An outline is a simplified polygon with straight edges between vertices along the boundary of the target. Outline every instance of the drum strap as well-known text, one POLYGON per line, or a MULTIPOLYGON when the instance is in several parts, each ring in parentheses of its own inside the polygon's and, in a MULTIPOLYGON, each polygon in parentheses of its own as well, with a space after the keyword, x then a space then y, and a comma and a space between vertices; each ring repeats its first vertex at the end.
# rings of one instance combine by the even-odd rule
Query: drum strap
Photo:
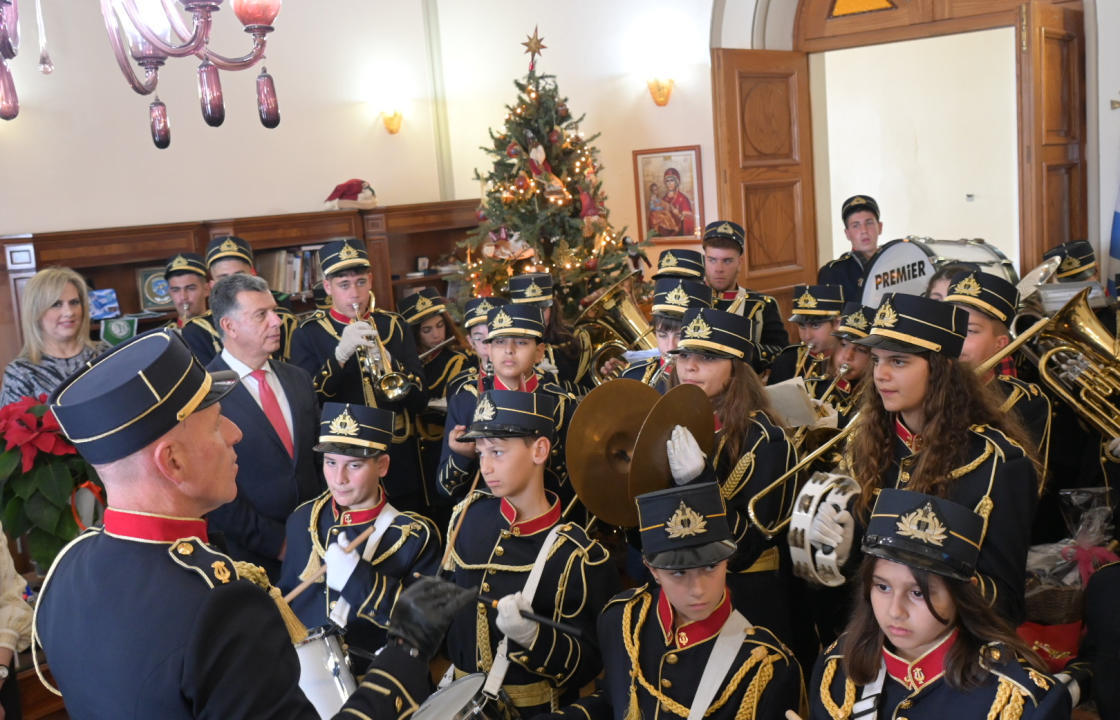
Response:
POLYGON ((851 720, 872 719, 876 716, 878 701, 884 683, 886 670, 884 661, 874 681, 862 687, 860 698, 852 708, 851 720))
MULTIPOLYGON (((524 599, 531 605, 545 565, 551 550, 557 539, 562 525, 558 524, 553 526, 546 538, 535 560, 522 592, 524 599)), ((503 637, 500 642, 492 665, 483 688, 484 693, 493 696, 497 696, 503 683, 509 667, 508 650, 508 638, 503 637)))
POLYGON ((736 658, 746 636, 752 625, 740 612, 734 610, 725 622, 715 642, 711 653, 702 674, 693 699, 687 720, 701 720, 715 698, 736 658))
MULTIPOLYGON (((374 529, 367 541, 363 550, 362 559, 368 562, 373 556, 381 538, 400 512, 387 502, 374 522, 374 529)), ((350 614, 351 607, 348 601, 340 595, 337 599, 334 607, 330 613, 329 618, 341 627, 345 628, 350 614)))

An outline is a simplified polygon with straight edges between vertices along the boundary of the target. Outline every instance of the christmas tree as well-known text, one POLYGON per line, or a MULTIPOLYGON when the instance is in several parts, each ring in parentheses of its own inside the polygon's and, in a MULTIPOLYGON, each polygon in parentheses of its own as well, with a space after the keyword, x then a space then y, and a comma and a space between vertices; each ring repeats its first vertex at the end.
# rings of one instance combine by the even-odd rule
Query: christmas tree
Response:
POLYGON ((483 185, 483 195, 478 213, 479 227, 460 245, 467 250, 463 273, 475 296, 503 290, 510 276, 523 272, 550 272, 555 278, 555 292, 565 317, 574 317, 589 294, 632 272, 631 254, 641 251, 622 240, 609 224, 595 147, 591 144, 599 135, 584 138, 579 127, 584 117, 573 118, 564 97, 560 97, 554 76, 536 73, 536 57, 544 47, 536 30, 524 44, 531 57, 528 76, 515 82, 518 92, 516 101, 508 107, 503 129, 489 131, 491 144, 482 148, 493 158, 493 167, 485 176, 476 169, 475 176, 483 185))

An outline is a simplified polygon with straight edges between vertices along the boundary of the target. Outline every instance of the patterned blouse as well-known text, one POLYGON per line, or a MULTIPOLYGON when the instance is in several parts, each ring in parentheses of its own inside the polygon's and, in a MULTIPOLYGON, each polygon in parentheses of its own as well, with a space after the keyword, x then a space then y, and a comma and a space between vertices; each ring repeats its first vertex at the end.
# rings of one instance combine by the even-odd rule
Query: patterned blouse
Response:
POLYGON ((10 404, 25 396, 37 397, 44 393, 48 395, 88 360, 92 359, 109 347, 103 343, 99 343, 93 348, 85 348, 76 355, 68 358, 57 358, 44 354, 40 363, 36 365, 25 358, 17 357, 5 368, 0 396, 0 407, 10 404))

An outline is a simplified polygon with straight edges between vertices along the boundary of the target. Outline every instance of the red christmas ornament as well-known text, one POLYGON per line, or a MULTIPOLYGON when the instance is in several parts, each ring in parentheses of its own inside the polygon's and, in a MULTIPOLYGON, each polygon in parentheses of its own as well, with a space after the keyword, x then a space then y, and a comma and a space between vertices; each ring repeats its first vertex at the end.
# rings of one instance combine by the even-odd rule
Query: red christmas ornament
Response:
POLYGON ((594 257, 591 257, 583 263, 584 268, 589 271, 595 271, 598 266, 598 259, 594 257))
POLYGON ((524 190, 528 187, 529 183, 528 177, 523 173, 518 175, 515 181, 515 186, 520 190, 524 190))
POLYGON ((561 139, 561 134, 558 129, 554 128, 548 135, 548 139, 550 143, 554 144, 558 143, 561 139))
POLYGON ((506 152, 507 156, 512 158, 517 156, 521 154, 521 149, 519 145, 515 142, 511 142, 506 148, 506 152))
POLYGON ((476 219, 480 222, 487 220, 487 216, 484 208, 479 208, 476 212, 476 219))

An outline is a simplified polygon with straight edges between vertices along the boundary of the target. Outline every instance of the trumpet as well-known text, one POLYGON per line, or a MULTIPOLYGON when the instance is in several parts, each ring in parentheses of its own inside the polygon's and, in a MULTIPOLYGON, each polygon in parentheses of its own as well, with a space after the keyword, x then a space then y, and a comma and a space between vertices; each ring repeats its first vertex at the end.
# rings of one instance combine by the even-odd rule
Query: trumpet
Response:
POLYGON ((189 302, 184 302, 181 306, 182 324, 185 325, 189 321, 191 317, 190 312, 190 306, 189 302))
POLYGON ((664 377, 671 373, 675 365, 676 356, 670 356, 664 363, 660 365, 658 369, 651 378, 648 384, 652 387, 656 387, 658 383, 664 377))
MULTIPOLYGON (((828 417, 829 413, 826 409, 830 397, 837 387, 839 382, 851 367, 848 363, 843 363, 838 369, 835 377, 819 399, 819 404, 816 406, 817 416, 822 419, 828 417)), ((803 443, 806 435, 814 427, 813 423, 799 427, 791 441, 795 448, 799 450, 803 443)))
MULTIPOLYGON (((391 362, 380 339, 375 320, 371 318, 370 325, 372 329, 372 342, 370 346, 358 346, 356 353, 362 377, 363 398, 367 406, 378 407, 380 403, 392 403, 402 401, 411 390, 418 388, 418 384, 404 374, 390 370, 391 362)), ((355 318, 359 317, 360 307, 356 302, 351 305, 355 312, 355 318)), ((371 312, 373 308, 373 296, 371 292, 371 312)))

